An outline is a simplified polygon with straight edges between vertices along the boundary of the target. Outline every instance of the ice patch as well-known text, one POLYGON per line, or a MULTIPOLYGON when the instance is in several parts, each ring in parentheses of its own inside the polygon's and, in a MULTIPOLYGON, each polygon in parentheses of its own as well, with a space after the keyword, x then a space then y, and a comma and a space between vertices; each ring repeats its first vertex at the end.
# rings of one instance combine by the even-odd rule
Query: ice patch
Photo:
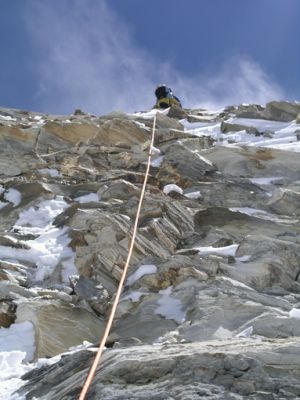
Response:
POLYGON ((159 293, 161 296, 159 300, 158 301, 158 306, 155 310, 155 314, 161 315, 167 319, 171 319, 176 321, 178 323, 182 323, 185 319, 185 313, 182 309, 182 305, 181 301, 172 297, 171 296, 172 290, 172 286, 171 286, 167 288, 159 291, 159 293))
POLYGON ((178 186, 175 184, 167 184, 169 185, 165 185, 163 189, 163 192, 168 195, 170 192, 174 191, 180 193, 178 194, 183 194, 183 190, 178 186))
POLYGON ((157 267, 154 265, 141 265, 134 273, 128 277, 126 284, 127 285, 129 286, 136 282, 138 280, 145 275, 157 273, 157 267))

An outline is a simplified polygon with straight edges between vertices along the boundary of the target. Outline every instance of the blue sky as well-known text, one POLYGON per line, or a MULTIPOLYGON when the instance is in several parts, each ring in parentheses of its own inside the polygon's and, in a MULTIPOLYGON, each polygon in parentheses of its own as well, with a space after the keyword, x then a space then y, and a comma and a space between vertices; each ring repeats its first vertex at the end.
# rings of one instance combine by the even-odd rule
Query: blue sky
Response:
POLYGON ((300 68, 300 0, 100 0, 1 0, 0 31, 1 43, 0 106, 60 114, 73 112, 76 107, 100 115, 114 110, 133 111, 149 109, 155 101, 153 92, 158 82, 170 85, 186 107, 207 107, 214 108, 243 102, 264 104, 273 99, 300 100, 299 72, 300 68))

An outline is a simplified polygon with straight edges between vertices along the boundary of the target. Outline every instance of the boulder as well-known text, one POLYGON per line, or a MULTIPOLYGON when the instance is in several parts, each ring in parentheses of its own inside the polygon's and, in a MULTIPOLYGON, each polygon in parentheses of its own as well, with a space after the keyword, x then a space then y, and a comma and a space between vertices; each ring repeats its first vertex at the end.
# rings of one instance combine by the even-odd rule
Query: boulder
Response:
POLYGON ((298 152, 286 151, 268 148, 242 147, 231 147, 220 146, 203 151, 202 155, 213 163, 219 171, 227 177, 248 177, 250 178, 282 176, 296 180, 300 175, 300 169, 298 152))
POLYGON ((268 205, 273 211, 280 215, 281 214, 288 215, 292 217, 296 216, 299 217, 300 215, 300 193, 292 190, 286 189, 279 189, 274 192, 272 198, 269 200, 268 205))
POLYGON ((296 103, 296 102, 293 103, 285 101, 273 101, 266 104, 265 115, 271 120, 289 122, 296 119, 300 111, 300 103, 296 103))
POLYGON ((234 132, 245 131, 250 134, 259 135, 259 132, 257 128, 253 126, 246 125, 235 123, 230 122, 226 121, 222 121, 221 126, 221 132, 224 133, 234 132))
POLYGON ((91 312, 83 308, 77 307, 75 305, 61 301, 41 299, 36 299, 18 304, 16 322, 30 321, 34 325, 35 331, 35 343, 36 349, 35 354, 35 358, 52 357, 58 354, 68 351, 70 347, 78 346, 85 340, 92 342, 98 341, 104 329, 104 321, 97 317, 91 312))

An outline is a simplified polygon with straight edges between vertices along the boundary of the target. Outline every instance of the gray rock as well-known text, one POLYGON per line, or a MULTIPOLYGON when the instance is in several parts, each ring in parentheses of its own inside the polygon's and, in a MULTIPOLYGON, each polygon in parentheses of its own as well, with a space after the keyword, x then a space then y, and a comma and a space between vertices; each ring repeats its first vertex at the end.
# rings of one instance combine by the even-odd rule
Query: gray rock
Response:
POLYGON ((280 215, 281 214, 292 216, 300 216, 300 193, 292 190, 284 189, 279 189, 273 193, 273 195, 268 204, 269 208, 274 211, 280 215))
POLYGON ((288 122, 293 120, 296 119, 300 111, 300 104, 295 102, 296 103, 293 103, 285 101, 274 101, 267 103, 265 111, 266 116, 270 119, 278 121, 284 121, 288 122))
MULTIPOLYGON (((296 310, 300 303, 300 228, 299 224, 300 162, 297 152, 262 147, 234 145, 222 146, 210 133, 219 123, 224 132, 244 130, 262 137, 274 135, 264 129, 258 132, 256 119, 291 121, 299 114, 299 103, 273 102, 264 107, 253 105, 230 106, 219 112, 204 110, 170 110, 173 114, 157 116, 154 163, 151 167, 128 274, 101 366, 97 370, 88 398, 115 399, 223 399, 278 400, 299 398, 299 345, 300 325, 296 310), (206 126, 201 134, 184 131, 182 116, 195 123, 203 122, 206 126), (177 184, 183 192, 163 193, 166 184, 177 184), (245 125, 235 118, 252 118, 245 125)), ((100 117, 79 111, 69 116, 48 115, 1 108, 0 215, 0 325, 7 327, 16 322, 31 321, 36 331, 36 357, 49 357, 63 353, 87 340, 98 344, 125 264, 144 177, 153 121, 148 115, 115 113, 100 117), (16 226, 21 212, 29 218, 25 225, 16 226), (48 272, 37 280, 40 265, 48 272)), ((29 399, 76 399, 91 362, 94 349, 63 354, 59 362, 32 370, 26 377, 21 392, 29 399)))
POLYGON ((66 303, 62 301, 56 301, 44 299, 36 299, 24 302, 17 307, 17 322, 31 321, 34 326, 35 330, 35 343, 36 349, 35 354, 35 358, 52 357, 66 351, 71 347, 79 345, 85 340, 92 342, 97 341, 103 332, 104 328, 104 321, 98 318, 90 312, 74 305, 66 303))
POLYGON ((245 131, 250 134, 252 134, 259 135, 259 131, 255 127, 251 126, 233 123, 230 123, 226 121, 222 121, 221 126, 221 132, 223 133, 234 132, 245 131))
MULTIPOLYGON (((300 393, 298 368, 299 342, 298 338, 288 340, 266 341, 259 341, 248 339, 237 339, 233 340, 159 346, 135 346, 127 348, 109 350, 105 352, 102 367, 98 369, 89 392, 89 399, 98 399, 101 392, 101 399, 119 399, 123 398, 144 399, 171 399, 175 398, 194 399, 204 396, 215 399, 244 399, 248 398, 262 400, 268 395, 277 400, 282 398, 278 391, 284 387, 287 398, 296 398, 300 393), (289 381, 284 380, 285 373, 289 373, 289 381)), ((59 395, 62 400, 78 397, 83 382, 89 367, 93 354, 87 350, 63 357, 61 361, 51 366, 32 371, 23 376, 27 383, 18 394, 25 394, 28 399, 35 397, 42 399, 55 399, 59 395)))

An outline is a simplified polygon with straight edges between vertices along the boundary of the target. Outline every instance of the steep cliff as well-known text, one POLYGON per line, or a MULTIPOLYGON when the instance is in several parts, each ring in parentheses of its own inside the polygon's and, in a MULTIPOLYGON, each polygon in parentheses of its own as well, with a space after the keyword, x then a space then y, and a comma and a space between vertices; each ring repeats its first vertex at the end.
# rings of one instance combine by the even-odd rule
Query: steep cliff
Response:
MULTIPOLYGON (((300 394, 300 146, 300 103, 272 102, 265 106, 243 105, 216 111, 188 110, 178 114, 173 110, 158 114, 154 154, 129 274, 103 360, 89 393, 89 399, 281 399, 296 399, 300 394)), ((2 354, 1 365, 11 368, 5 376, 4 398, 21 399, 76 399, 94 356, 94 345, 99 341, 127 255, 129 241, 144 175, 154 112, 129 114, 115 113, 99 117, 78 110, 71 116, 44 115, 9 109, 0 109, 0 207, 1 221, 0 244, 0 342, 2 354), (28 362, 26 375, 12 371, 22 370, 22 359, 28 362), (10 379, 18 377, 15 386, 9 386, 10 379)))

